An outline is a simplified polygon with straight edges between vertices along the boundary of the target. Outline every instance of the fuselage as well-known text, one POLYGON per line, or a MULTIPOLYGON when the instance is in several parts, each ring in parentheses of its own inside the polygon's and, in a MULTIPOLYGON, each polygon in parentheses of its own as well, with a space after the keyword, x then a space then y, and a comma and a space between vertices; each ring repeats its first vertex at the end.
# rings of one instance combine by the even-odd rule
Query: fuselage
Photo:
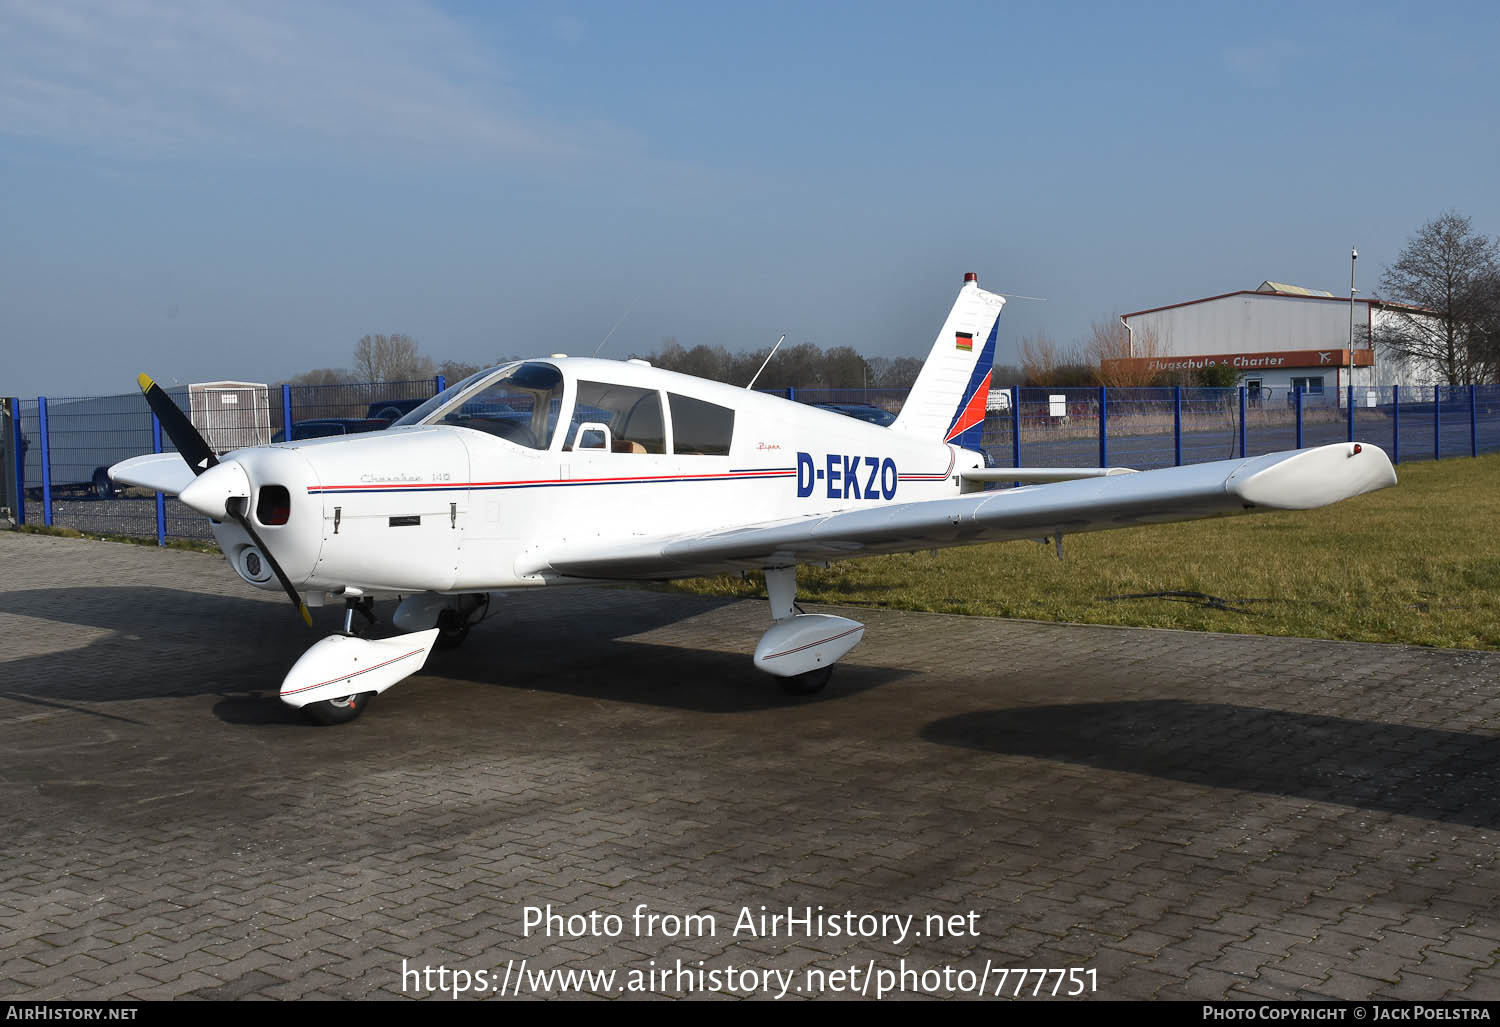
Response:
MULTIPOLYGON (((346 438, 310 440, 237 451, 224 458, 241 466, 252 490, 247 506, 257 530, 298 590, 311 594, 357 589, 366 593, 467 592, 568 583, 554 574, 527 572, 551 546, 582 541, 598 544, 710 532, 717 529, 960 494, 962 470, 982 466, 981 454, 794 402, 633 362, 561 357, 508 364, 462 382, 384 431, 346 438)), ((245 533, 231 521, 216 521, 214 533, 240 576, 267 590, 280 587, 245 533)))

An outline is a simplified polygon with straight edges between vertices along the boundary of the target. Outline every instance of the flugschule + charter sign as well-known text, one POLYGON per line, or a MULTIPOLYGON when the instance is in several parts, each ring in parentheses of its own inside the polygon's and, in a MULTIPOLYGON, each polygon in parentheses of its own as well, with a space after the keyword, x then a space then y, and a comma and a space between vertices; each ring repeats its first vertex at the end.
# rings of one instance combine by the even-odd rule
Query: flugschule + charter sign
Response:
MULTIPOLYGON (((1247 353, 1146 357, 1102 361, 1107 369, 1157 372, 1161 371, 1192 370, 1225 365, 1244 370, 1302 368, 1336 368, 1349 366, 1350 352, 1346 349, 1258 352, 1247 353)), ((1354 365, 1359 366, 1370 366, 1374 363, 1371 350, 1354 350, 1354 365)))

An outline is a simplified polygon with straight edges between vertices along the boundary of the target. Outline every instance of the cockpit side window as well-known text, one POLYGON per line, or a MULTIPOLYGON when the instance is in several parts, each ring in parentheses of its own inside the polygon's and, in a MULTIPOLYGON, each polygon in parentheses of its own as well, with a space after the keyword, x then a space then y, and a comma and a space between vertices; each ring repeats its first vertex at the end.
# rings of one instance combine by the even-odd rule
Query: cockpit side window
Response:
POLYGON ((612 452, 632 454, 665 454, 665 426, 660 395, 657 391, 613 384, 580 380, 577 384, 577 395, 565 445, 567 450, 600 448, 607 443, 612 452), (602 426, 608 430, 608 437, 596 427, 586 428, 580 436, 579 429, 586 426, 602 426))
POLYGON ((731 447, 735 416, 735 410, 669 392, 668 396, 672 422, 674 452, 679 455, 728 455, 731 447))
MULTIPOLYGON (((546 450, 556 429, 563 393, 563 377, 558 367, 542 362, 527 362, 512 366, 477 389, 471 389, 465 394, 460 386, 445 405, 434 405, 419 423, 454 425, 484 432, 527 448, 546 450)), ((417 423, 407 420, 424 409, 420 408, 399 423, 417 423)))

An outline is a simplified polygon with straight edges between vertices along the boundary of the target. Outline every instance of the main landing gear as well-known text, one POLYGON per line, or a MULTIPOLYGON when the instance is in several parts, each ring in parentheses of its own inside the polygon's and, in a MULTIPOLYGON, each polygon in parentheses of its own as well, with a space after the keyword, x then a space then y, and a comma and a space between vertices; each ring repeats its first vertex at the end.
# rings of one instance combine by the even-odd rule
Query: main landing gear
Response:
POLYGON ((810 695, 821 691, 830 680, 834 664, 863 639, 864 625, 843 617, 795 612, 795 566, 766 568, 765 575, 774 625, 762 636, 755 652, 754 661, 757 667, 777 677, 783 690, 792 695, 810 695))
POLYGON ((490 598, 488 592, 453 597, 454 605, 447 606, 438 614, 437 625, 439 633, 435 648, 444 649, 456 649, 466 640, 472 627, 487 615, 490 598))

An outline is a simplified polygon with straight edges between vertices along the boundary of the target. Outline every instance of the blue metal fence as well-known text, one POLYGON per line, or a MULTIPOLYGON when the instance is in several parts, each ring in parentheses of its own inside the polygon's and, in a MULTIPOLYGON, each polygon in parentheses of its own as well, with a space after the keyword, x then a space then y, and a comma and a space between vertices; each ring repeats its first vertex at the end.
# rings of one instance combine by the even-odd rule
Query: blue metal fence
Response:
MULTIPOLYGON (((104 397, 46 397, 11 401, 18 412, 6 452, 13 456, 17 481, 13 515, 18 523, 34 523, 165 541, 169 538, 212 539, 207 520, 172 498, 133 489, 117 492, 105 473, 110 465, 143 453, 173 451, 141 395, 136 392, 104 397)), ((279 438, 337 434, 380 427, 444 387, 441 377, 416 381, 323 386, 283 386, 241 398, 239 422, 256 427, 228 427, 209 431, 210 439, 220 450, 279 438)), ((188 386, 173 386, 165 390, 183 410, 191 409, 188 386)))
MULTIPOLYGON (((1014 388, 993 391, 980 443, 991 466, 1122 466, 1145 470, 1359 439, 1385 448, 1395 462, 1465 456, 1500 451, 1500 386, 1360 388, 1272 397, 1238 388, 1014 388)), ((138 393, 117 396, 11 399, 0 448, 13 475, 12 516, 19 521, 155 539, 212 537, 206 520, 172 498, 133 489, 117 494, 101 470, 132 455, 172 449, 138 393)), ((269 390, 252 420, 265 424, 272 437, 375 428, 444 387, 441 378, 409 382, 327 386, 283 386, 269 390)), ((854 405, 895 414, 906 398, 906 389, 790 389, 775 391, 799 402, 854 405)), ((189 406, 185 386, 168 390, 185 409, 189 406)), ((845 412, 875 416, 868 409, 845 412)))

